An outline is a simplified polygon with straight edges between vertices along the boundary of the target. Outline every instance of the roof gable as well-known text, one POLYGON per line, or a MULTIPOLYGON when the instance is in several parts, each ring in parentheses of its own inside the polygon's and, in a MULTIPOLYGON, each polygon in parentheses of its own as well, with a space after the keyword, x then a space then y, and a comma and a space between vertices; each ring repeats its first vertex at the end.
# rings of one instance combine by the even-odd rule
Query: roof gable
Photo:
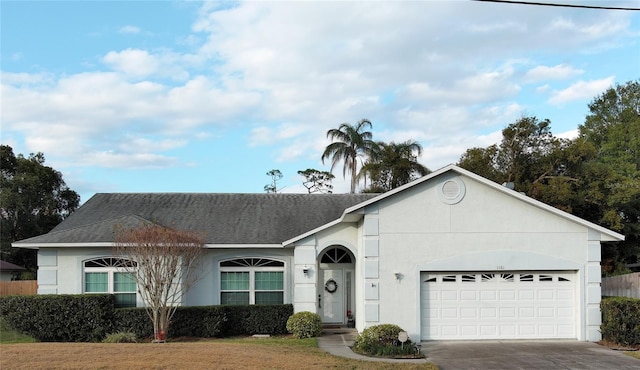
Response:
POLYGON ((317 228, 306 233, 297 236, 284 242, 283 245, 290 245, 317 232, 328 228, 336 224, 347 220, 352 221, 353 216, 364 214, 365 207, 372 207, 386 200, 397 196, 402 193, 419 186, 424 183, 441 177, 448 176, 447 174, 453 173, 468 177, 501 193, 525 203, 525 204, 550 213, 560 217, 568 221, 581 225, 599 234, 600 241, 619 241, 624 240, 624 236, 613 231, 563 211, 503 186, 490 180, 454 165, 449 165, 414 181, 353 206, 346 209, 340 218, 335 221, 317 228))

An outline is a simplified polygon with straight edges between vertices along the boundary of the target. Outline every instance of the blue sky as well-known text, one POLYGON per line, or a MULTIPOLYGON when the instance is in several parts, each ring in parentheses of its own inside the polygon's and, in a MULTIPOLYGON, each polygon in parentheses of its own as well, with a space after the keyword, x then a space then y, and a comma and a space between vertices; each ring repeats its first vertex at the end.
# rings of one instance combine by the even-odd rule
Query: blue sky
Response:
MULTIPOLYGON (((96 192, 261 192, 270 179, 264 173, 276 167, 285 175, 278 185, 286 192, 306 192, 296 171, 311 168, 330 170, 320 160, 328 129, 367 118, 373 122, 374 139, 386 141, 416 140, 424 146, 420 162, 433 170, 457 161, 466 149, 499 142, 501 130, 524 114, 550 119, 555 135, 572 137, 588 112, 588 103, 611 86, 640 78, 640 11, 612 11, 455 1, 286 2, 106 1, 0 1, 1 45, 0 142, 13 147, 15 153, 43 152, 49 165, 62 172, 69 187, 81 194, 83 202, 96 192)), ((590 5, 640 7, 638 1, 584 1, 590 5)), ((336 169, 335 192, 349 192, 340 167, 336 169)))

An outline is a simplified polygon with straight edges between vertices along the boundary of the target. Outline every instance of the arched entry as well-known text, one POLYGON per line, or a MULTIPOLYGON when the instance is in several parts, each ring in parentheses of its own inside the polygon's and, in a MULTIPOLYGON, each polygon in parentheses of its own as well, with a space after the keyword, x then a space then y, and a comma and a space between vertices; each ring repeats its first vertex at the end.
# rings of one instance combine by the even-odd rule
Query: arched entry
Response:
POLYGON ((339 245, 332 245, 323 252, 319 258, 320 273, 318 275, 319 280, 318 284, 319 288, 318 297, 319 310, 324 323, 328 323, 343 324, 347 322, 347 311, 351 311, 355 315, 353 302, 355 294, 354 276, 355 272, 355 258, 347 248, 339 245))

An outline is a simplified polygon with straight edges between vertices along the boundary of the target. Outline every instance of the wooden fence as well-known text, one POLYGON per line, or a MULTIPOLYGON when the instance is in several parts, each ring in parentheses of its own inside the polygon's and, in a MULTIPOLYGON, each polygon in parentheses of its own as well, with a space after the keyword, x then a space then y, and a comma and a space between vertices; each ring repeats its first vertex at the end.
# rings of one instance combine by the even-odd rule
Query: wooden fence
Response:
POLYGON ((601 287, 603 296, 614 296, 636 298, 640 299, 640 272, 617 276, 602 278, 602 282, 601 287))
POLYGON ((22 281, 0 281, 0 296, 15 295, 33 295, 37 294, 37 280, 24 280, 22 281))

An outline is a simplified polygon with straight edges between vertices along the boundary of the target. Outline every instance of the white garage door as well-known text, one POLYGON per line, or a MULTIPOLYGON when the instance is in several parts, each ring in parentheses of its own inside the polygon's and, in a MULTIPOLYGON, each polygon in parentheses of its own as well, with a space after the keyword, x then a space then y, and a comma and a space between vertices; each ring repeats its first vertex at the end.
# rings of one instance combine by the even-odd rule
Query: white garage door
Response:
POLYGON ((576 338, 576 272, 501 272, 429 273, 424 271, 421 275, 421 331, 423 340, 502 339, 523 339, 576 338))

